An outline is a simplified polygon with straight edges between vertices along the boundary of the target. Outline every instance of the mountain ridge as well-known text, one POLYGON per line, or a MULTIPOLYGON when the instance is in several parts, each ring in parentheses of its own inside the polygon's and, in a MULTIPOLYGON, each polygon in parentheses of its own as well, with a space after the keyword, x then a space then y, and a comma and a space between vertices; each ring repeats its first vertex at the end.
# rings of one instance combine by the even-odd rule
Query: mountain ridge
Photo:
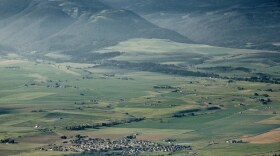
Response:
POLYGON ((135 38, 156 38, 169 39, 180 42, 192 42, 188 38, 183 36, 176 32, 161 28, 149 22, 133 12, 122 9, 114 9, 97 0, 71 0, 67 1, 59 0, 50 0, 46 1, 42 0, 23 0, 17 7, 16 3, 20 0, 0 1, 0 7, 11 8, 16 8, 7 15, 0 18, 0 41, 2 45, 12 47, 22 52, 36 51, 40 53, 45 53, 49 51, 59 51, 66 52, 71 51, 71 54, 75 55, 79 55, 79 53, 89 52, 106 46, 113 45, 125 40, 135 38))
POLYGON ((279 46, 273 46, 273 42, 280 42, 280 19, 279 21, 280 13, 280 0, 270 0, 266 1, 260 0, 238 0, 234 1, 218 0, 211 0, 207 1, 199 0, 184 0, 186 1, 176 0, 171 1, 165 0, 121 0, 117 1, 111 0, 103 0, 101 1, 116 8, 123 8, 135 12, 139 14, 149 21, 161 27, 173 30, 185 36, 198 43, 220 46, 238 48, 268 49, 269 50, 280 50, 279 46))

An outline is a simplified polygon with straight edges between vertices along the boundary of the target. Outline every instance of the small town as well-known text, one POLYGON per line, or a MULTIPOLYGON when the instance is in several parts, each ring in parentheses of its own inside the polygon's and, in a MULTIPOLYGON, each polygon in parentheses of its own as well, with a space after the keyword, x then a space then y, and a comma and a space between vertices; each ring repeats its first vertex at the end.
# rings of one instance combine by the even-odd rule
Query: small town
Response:
POLYGON ((0 156, 280 156, 280 0, 0 0, 0 156))
POLYGON ((61 151, 84 152, 89 151, 94 153, 95 152, 100 152, 117 151, 122 152, 119 154, 126 155, 135 155, 147 152, 174 152, 182 150, 190 150, 192 146, 180 145, 172 144, 170 143, 166 145, 164 145, 150 141, 138 140, 129 136, 127 138, 123 138, 118 140, 105 139, 99 138, 90 138, 86 136, 83 136, 77 135, 74 139, 69 142, 71 146, 66 146, 56 145, 45 147, 41 147, 40 150, 49 151, 61 151))

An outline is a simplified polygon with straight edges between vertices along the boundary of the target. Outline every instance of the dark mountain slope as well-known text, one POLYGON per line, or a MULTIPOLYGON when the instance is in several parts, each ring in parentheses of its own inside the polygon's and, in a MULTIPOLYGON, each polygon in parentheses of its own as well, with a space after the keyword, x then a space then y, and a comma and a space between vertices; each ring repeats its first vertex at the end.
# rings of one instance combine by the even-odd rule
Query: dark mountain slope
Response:
POLYGON ((69 17, 66 13, 52 3, 48 3, 47 7, 46 3, 32 2, 22 11, 13 15, 9 18, 7 18, 2 22, 6 25, 0 29, 0 40, 2 44, 5 44, 10 46, 14 46, 20 49, 20 50, 24 49, 30 45, 31 45, 36 41, 41 40, 52 35, 56 33, 73 22, 73 19, 69 17))
POLYGON ((158 25, 178 32, 183 35, 187 36, 191 39, 197 42, 208 44, 221 46, 238 47, 264 48, 269 49, 279 49, 279 47, 273 47, 272 43, 280 41, 280 0, 237 0, 233 1, 225 0, 148 0, 101 0, 111 5, 116 8, 124 8, 136 12, 144 17, 148 20, 158 25))
POLYGON ((190 40, 176 32, 161 28, 150 23, 133 12, 121 9, 113 9, 97 0, 24 0, 19 3, 19 0, 0 0, 0 6, 9 11, 0 11, 7 14, 4 16, 0 16, 0 41, 2 45, 14 48, 21 52, 25 52, 36 51, 40 52, 59 51, 65 52, 70 51, 74 54, 77 55, 82 52, 86 52, 117 43, 121 41, 133 38, 158 38, 169 39, 181 42, 190 42, 190 40))
POLYGON ((0 3, 0 17, 1 19, 10 17, 11 16, 22 11, 30 4, 31 0, 1 0, 0 3), (7 7, 8 6, 10 7, 7 7))

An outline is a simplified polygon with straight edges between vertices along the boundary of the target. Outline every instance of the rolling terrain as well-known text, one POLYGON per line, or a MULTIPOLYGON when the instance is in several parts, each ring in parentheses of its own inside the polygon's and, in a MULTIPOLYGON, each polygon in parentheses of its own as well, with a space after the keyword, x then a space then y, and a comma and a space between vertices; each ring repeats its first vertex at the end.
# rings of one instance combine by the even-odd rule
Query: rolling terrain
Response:
POLYGON ((227 155, 238 156, 250 155, 259 156, 280 156, 280 74, 279 31, 279 1, 243 0, 232 1, 218 0, 203 1, 199 0, 159 0, 38 0, 0 0, 0 138, 0 156, 76 156, 109 155, 152 155, 223 156, 227 155))
POLYGON ((141 15, 146 19, 160 26, 177 32, 187 37, 196 42, 210 45, 243 48, 260 49, 279 50, 279 46, 274 43, 278 43, 280 39, 279 30, 280 23, 279 16, 280 4, 279 0, 270 0, 266 1, 260 0, 238 0, 234 1, 220 0, 210 0, 206 1, 202 0, 175 0, 171 1, 167 0, 123 0, 119 1, 109 0, 101 0, 104 2, 116 8, 121 8, 133 11, 141 15))
POLYGON ((1 3, 1 8, 14 8, 7 11, 5 9, 1 9, 0 24, 0 40, 2 47, 9 47, 12 51, 21 53, 22 54, 29 54, 33 51, 32 55, 45 53, 50 51, 68 53, 69 55, 78 56, 82 53, 86 53, 92 50, 116 44, 117 43, 132 38, 156 38, 171 39, 175 41, 186 42, 190 42, 190 40, 175 32, 170 30, 164 29, 152 24, 131 11, 118 9, 114 9, 104 4, 97 0, 65 1, 56 0, 54 1, 32 0, 26 0, 18 2, 18 0, 3 0, 1 3))
MULTIPOLYGON (((280 109, 279 104, 279 72, 279 52, 265 52, 257 50, 251 50, 224 48, 205 45, 177 43, 169 40, 151 39, 132 39, 113 46, 100 49, 97 53, 108 53, 108 51, 123 51, 120 55, 88 63, 76 63, 72 60, 61 63, 44 60, 27 60, 20 56, 13 54, 2 56, 0 62, 1 78, 0 105, 1 109, 0 122, 0 139, 13 138, 16 144, 0 144, 1 155, 76 155, 80 152, 49 150, 58 146, 65 148, 71 147, 71 140, 78 136, 87 136, 91 138, 104 138, 114 140, 134 136, 140 141, 153 141, 163 145, 174 144, 191 146, 191 149, 163 152, 141 153, 141 155, 153 154, 176 155, 190 154, 205 155, 242 155, 246 154, 261 155, 271 155, 279 153, 279 138, 278 134, 280 109), (210 77, 204 73, 212 73, 219 74, 219 77, 210 77), (269 80, 263 79, 263 75, 269 76, 269 80), (148 69, 145 64, 154 67, 148 69), (242 143, 234 143, 242 139, 242 143), (241 77, 249 79, 236 79, 241 77), (243 64, 248 65, 243 69, 243 64), (67 137, 66 141, 63 137, 67 137)), ((86 152, 80 155, 90 155, 95 154, 86 152)), ((104 153, 120 152, 112 150, 104 153)))

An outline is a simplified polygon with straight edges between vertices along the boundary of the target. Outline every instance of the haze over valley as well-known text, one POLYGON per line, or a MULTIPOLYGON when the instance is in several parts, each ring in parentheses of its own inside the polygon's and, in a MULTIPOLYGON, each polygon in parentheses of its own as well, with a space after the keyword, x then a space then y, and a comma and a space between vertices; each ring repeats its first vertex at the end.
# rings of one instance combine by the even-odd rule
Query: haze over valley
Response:
POLYGON ((220 156, 229 155, 236 156, 253 155, 278 156, 280 144, 280 36, 280 0, 237 0, 233 1, 219 0, 51 0, 0 0, 0 151, 0 156, 71 156, 106 155, 155 155, 220 156))

